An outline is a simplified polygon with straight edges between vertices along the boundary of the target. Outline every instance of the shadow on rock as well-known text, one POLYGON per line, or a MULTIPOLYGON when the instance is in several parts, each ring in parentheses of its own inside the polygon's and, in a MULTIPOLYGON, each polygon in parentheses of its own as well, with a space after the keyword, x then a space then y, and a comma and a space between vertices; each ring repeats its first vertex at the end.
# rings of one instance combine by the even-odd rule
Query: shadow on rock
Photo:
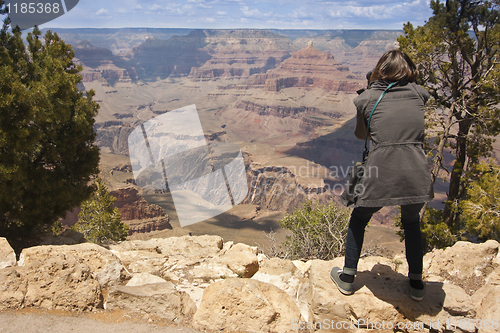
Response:
POLYGON ((365 286, 369 289, 374 296, 383 301, 392 304, 396 310, 412 321, 416 321, 428 316, 434 317, 443 310, 443 306, 445 302, 446 294, 443 288, 443 283, 437 282, 426 282, 426 294, 424 298, 421 302, 411 299, 409 292, 409 283, 408 277, 400 273, 396 272, 389 266, 384 264, 379 263, 374 265, 371 271, 363 271, 358 273, 354 284, 355 292, 365 286))

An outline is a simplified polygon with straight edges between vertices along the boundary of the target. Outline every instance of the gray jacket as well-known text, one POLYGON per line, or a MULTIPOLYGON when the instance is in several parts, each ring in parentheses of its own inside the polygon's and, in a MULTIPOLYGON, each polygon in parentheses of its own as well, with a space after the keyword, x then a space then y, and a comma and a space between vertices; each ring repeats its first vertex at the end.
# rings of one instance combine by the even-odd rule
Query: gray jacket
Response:
MULTIPOLYGON (((430 172, 422 146, 424 138, 424 104, 429 99, 429 94, 426 89, 413 83, 400 82, 388 90, 377 107, 372 117, 368 134, 371 141, 369 154, 365 164, 365 176, 360 180, 365 189, 356 202, 355 206, 375 207, 421 203, 430 201, 434 196, 430 172)), ((353 100, 357 110, 357 122, 355 134, 359 139, 365 139, 367 122, 371 111, 377 100, 389 83, 382 81, 374 81, 369 88, 353 100)))

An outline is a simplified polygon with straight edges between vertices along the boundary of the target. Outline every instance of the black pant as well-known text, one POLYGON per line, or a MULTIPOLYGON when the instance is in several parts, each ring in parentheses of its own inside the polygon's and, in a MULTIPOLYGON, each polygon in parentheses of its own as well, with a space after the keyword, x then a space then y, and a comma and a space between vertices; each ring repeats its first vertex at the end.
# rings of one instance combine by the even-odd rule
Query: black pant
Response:
MULTIPOLYGON (((419 204, 405 205, 401 206, 401 219, 404 230, 405 238, 405 243, 406 257, 409 267, 409 277, 412 279, 422 279, 423 255, 423 243, 421 234, 419 213, 424 204, 419 202, 419 204)), ((356 207, 352 212, 347 235, 345 258, 344 273, 352 275, 356 274, 358 262, 363 244, 365 228, 374 213, 381 209, 381 207, 356 207)))

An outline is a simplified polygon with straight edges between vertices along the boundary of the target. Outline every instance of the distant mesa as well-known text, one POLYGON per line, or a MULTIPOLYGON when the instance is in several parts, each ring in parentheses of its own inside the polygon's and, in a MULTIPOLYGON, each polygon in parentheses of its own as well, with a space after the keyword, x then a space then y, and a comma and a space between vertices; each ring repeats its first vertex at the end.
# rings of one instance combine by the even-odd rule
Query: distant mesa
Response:
POLYGON ((335 60, 334 56, 329 53, 320 51, 314 48, 311 44, 305 48, 293 53, 290 57, 279 64, 275 69, 271 70, 266 74, 258 78, 254 78, 254 82, 258 84, 264 82, 264 89, 268 91, 279 91, 285 88, 296 87, 309 89, 318 88, 322 88, 329 91, 341 91, 347 93, 353 93, 361 88, 358 77, 349 71, 348 67, 335 60))
POLYGON ((203 48, 210 53, 211 57, 208 61, 201 66, 192 68, 189 77, 194 80, 212 80, 220 78, 245 78, 257 73, 265 73, 290 56, 290 50, 294 49, 290 40, 284 36, 263 30, 203 30, 207 37, 206 39, 207 45, 203 48))
POLYGON ((87 40, 83 40, 75 45, 73 48, 75 52, 76 63, 84 65, 84 69, 81 73, 83 82, 101 81, 113 84, 117 82, 131 82, 135 75, 134 70, 129 68, 120 57, 113 55, 111 51, 105 48, 95 47, 87 40))

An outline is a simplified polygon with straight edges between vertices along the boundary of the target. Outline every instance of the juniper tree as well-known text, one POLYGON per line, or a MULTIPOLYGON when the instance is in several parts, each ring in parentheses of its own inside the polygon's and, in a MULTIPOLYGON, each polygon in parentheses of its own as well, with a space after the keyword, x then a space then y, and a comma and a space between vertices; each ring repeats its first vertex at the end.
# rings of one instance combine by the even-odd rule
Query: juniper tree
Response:
MULTIPOLYGON (((12 237, 25 236, 30 233, 50 228, 58 219, 65 216, 65 212, 78 205, 92 193, 91 178, 98 172, 99 150, 94 143, 95 136, 93 125, 99 106, 93 101, 94 91, 80 92, 77 85, 82 79, 79 73, 83 67, 73 64, 74 51, 58 35, 49 31, 42 39, 40 30, 36 27, 27 37, 25 46, 21 37, 21 32, 17 27, 9 32, 9 21, 7 17, 0 32, 0 235, 12 237)), ((5 12, 5 2, 0 0, 0 14, 5 12)))
POLYGON ((427 108, 427 125, 435 134, 426 144, 434 163, 432 173, 434 183, 444 169, 448 173, 449 185, 444 209, 440 214, 442 221, 458 240, 465 230, 460 216, 461 210, 460 201, 467 199, 467 190, 477 166, 483 158, 491 156, 493 137, 500 133, 500 112, 498 106, 500 95, 500 31, 498 2, 494 3, 482 0, 448 0, 444 2, 432 0, 430 5, 434 15, 422 26, 416 28, 410 23, 404 25, 404 35, 398 38, 400 49, 410 55, 418 66, 421 82, 429 89, 432 99, 427 108), (443 164, 445 151, 450 151, 454 156, 453 167, 449 172, 443 164))
POLYGON ((462 212, 462 218, 465 222, 465 227, 468 232, 478 238, 478 240, 484 241, 490 239, 500 241, 500 166, 490 163, 483 162, 476 166, 476 170, 477 178, 468 184, 467 198, 460 202, 460 208, 462 212))

